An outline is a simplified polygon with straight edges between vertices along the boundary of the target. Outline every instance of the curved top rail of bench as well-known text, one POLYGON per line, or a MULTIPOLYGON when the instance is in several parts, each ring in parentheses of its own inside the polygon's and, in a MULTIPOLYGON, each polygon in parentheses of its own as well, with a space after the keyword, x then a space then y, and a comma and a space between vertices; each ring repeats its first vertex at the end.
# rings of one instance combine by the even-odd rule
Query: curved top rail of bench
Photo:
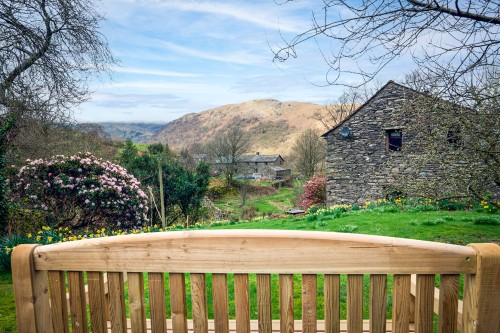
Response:
POLYGON ((443 274, 476 273, 476 255, 474 249, 462 246, 398 238, 325 232, 256 230, 215 230, 213 231, 183 231, 117 236, 38 246, 34 250, 34 262, 36 270, 159 272, 215 273, 322 274, 443 274))

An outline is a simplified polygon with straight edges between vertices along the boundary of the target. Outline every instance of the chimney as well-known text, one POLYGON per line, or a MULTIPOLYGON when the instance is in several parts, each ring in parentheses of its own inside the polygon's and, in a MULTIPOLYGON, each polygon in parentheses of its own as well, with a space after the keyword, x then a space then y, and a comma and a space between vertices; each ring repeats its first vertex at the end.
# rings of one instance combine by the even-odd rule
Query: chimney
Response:
POLYGON ((256 152, 256 156, 259 156, 261 154, 258 152, 256 152))

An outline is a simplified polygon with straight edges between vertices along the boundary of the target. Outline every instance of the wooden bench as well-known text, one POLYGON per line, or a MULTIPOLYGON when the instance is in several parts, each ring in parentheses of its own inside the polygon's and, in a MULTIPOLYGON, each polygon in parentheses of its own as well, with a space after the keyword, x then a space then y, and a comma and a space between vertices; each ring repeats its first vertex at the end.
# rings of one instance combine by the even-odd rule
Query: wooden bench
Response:
POLYGON ((474 244, 463 246, 377 236, 319 232, 246 230, 223 230, 156 233, 110 237, 47 245, 21 245, 15 248, 12 256, 13 278, 19 332, 264 332, 396 332, 433 332, 436 318, 439 333, 496 333, 500 332, 500 247, 495 244, 474 244), (464 280, 463 301, 459 300, 460 274, 464 280), (324 300, 321 313, 317 313, 318 299, 324 300), (301 319, 294 316, 295 308, 301 308, 301 319), (369 316, 363 319, 363 307, 369 308, 369 316), (341 309, 347 313, 346 319, 340 318, 341 309), (234 315, 228 310, 234 302, 234 315), (392 309, 392 316, 387 314, 388 307, 392 309), (67 304, 66 293, 69 293, 69 308, 67 304), (171 310, 167 315, 168 298, 171 310), (438 280, 439 290, 434 289, 438 280), (364 287, 364 279, 370 283, 364 287))

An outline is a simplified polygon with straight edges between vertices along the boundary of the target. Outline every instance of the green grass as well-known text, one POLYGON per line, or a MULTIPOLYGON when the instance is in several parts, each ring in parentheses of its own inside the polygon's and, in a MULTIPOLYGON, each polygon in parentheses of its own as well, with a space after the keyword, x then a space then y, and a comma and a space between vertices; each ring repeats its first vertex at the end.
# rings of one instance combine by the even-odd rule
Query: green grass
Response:
MULTIPOLYGON (((279 189, 274 193, 267 195, 249 194, 246 202, 246 206, 254 208, 256 216, 262 216, 262 214, 267 214, 272 213, 279 214, 290 208, 292 205, 291 200, 297 189, 284 187, 279 189)), ((221 198, 216 200, 213 202, 218 208, 228 213, 230 219, 240 219, 242 214, 243 208, 241 205, 241 196, 237 194, 232 193, 221 198)), ((255 184, 262 185, 262 184, 254 182, 255 184)))
POLYGON ((463 245, 478 242, 493 242, 500 243, 500 226, 489 224, 475 224, 474 221, 489 221, 493 218, 491 214, 468 211, 434 211, 416 212, 412 211, 394 212, 384 212, 377 209, 372 210, 349 211, 339 217, 327 216, 319 216, 314 219, 310 217, 292 217, 281 219, 274 219, 245 222, 234 224, 223 224, 211 228, 218 229, 272 229, 295 230, 310 230, 339 232, 343 229, 352 229, 355 225, 356 229, 348 232, 425 240, 463 245))
POLYGON ((17 328, 16 319, 14 298, 12 282, 12 278, 10 273, 0 273, 0 332, 3 333, 17 332, 17 328))

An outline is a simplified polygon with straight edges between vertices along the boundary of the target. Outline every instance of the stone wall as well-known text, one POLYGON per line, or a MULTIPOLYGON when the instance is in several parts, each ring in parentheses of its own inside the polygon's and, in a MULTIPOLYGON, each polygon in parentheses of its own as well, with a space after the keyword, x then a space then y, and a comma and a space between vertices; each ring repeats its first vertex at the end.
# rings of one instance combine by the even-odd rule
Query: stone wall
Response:
POLYGON ((428 190, 434 185, 439 190, 440 181, 447 174, 441 174, 435 165, 430 164, 415 172, 407 163, 412 154, 418 154, 418 146, 411 140, 416 136, 410 132, 416 130, 407 122, 411 120, 411 101, 422 98, 422 94, 390 81, 341 125, 333 129, 324 135, 327 142, 327 155, 326 159, 327 177, 327 198, 328 204, 348 203, 362 203, 385 197, 389 194, 403 192, 412 198, 423 194, 418 192, 419 186, 425 183, 428 190), (401 129, 403 134, 402 143, 403 147, 402 151, 389 151, 386 146, 387 140, 387 131, 391 129, 401 129), (351 130, 350 137, 344 138, 341 134, 341 130, 348 126, 351 130))

